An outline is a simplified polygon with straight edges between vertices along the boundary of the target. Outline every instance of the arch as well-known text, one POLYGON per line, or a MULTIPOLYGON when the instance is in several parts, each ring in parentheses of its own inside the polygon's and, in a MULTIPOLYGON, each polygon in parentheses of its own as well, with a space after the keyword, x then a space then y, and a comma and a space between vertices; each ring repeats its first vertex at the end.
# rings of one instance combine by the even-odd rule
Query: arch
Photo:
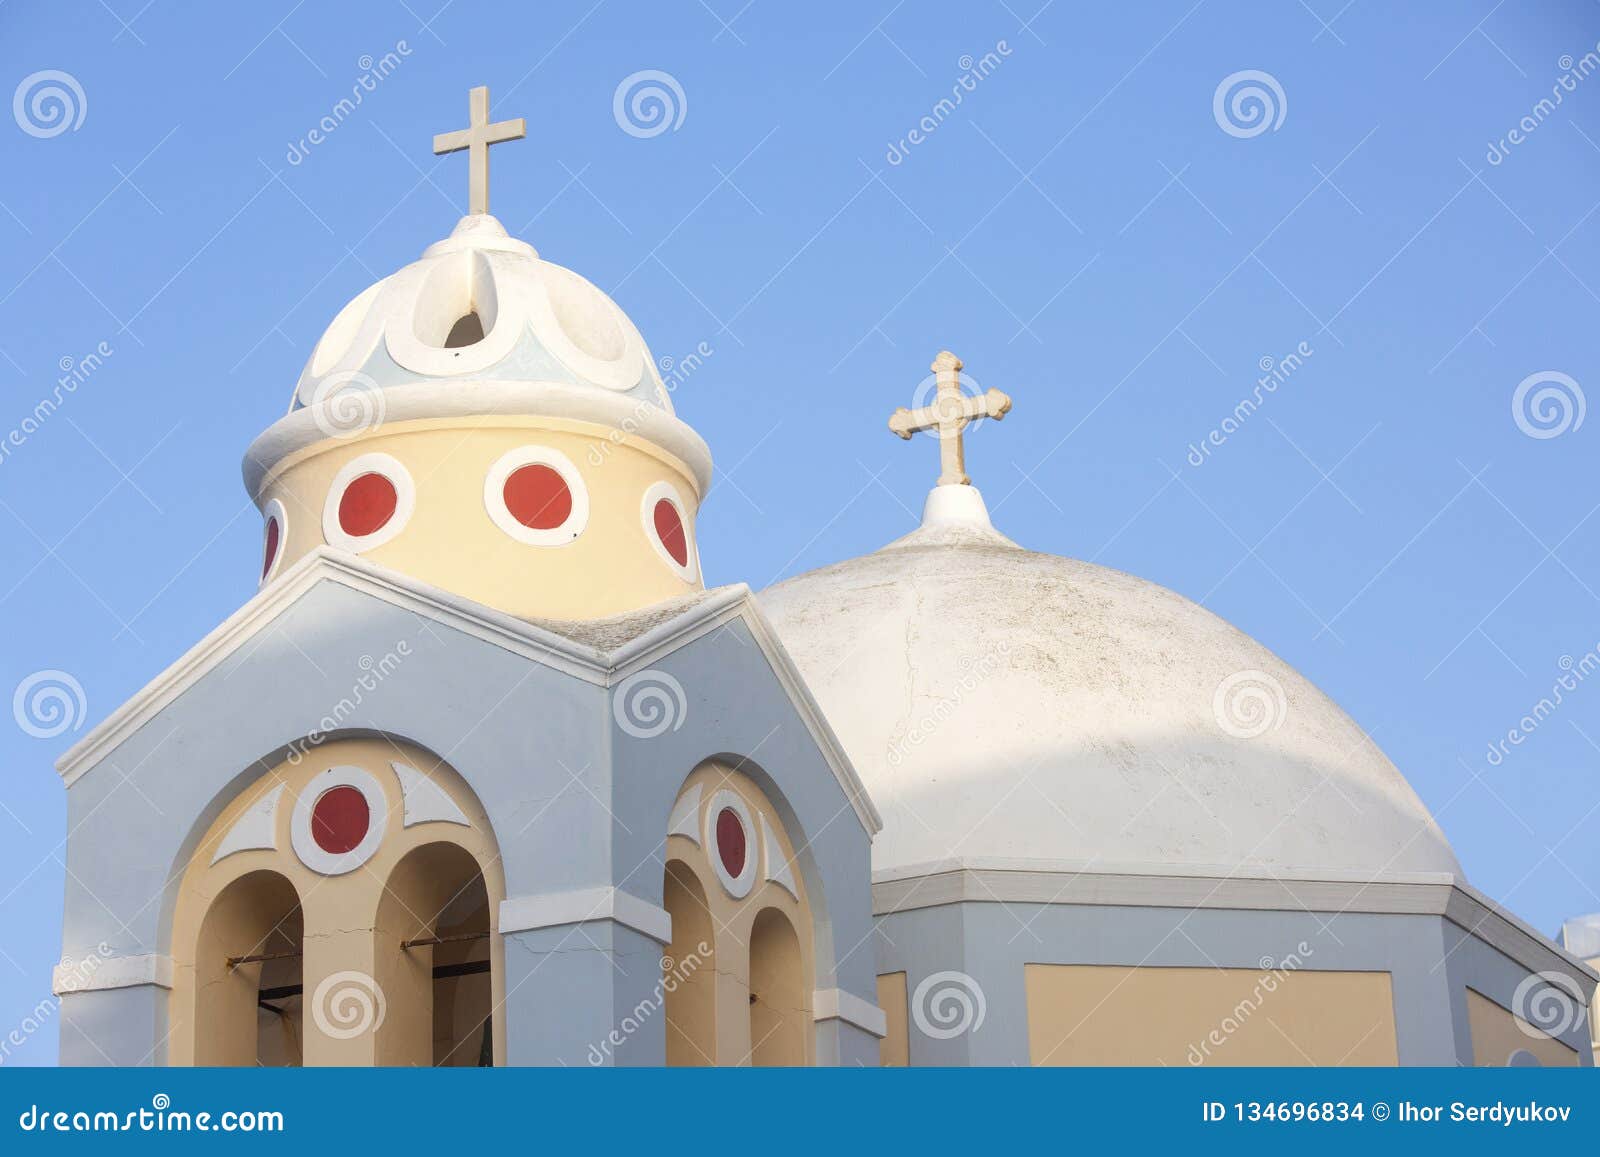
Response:
POLYGON ((705 936, 713 966, 705 970, 698 989, 692 983, 668 994, 668 1063, 763 1064, 807 1064, 815 1054, 815 1026, 811 1008, 814 986, 817 917, 809 881, 815 878, 814 864, 807 868, 805 847, 796 838, 792 811, 750 774, 750 764, 737 768, 708 759, 687 776, 666 819, 663 905, 673 917, 672 960, 681 961, 692 940, 705 936), (708 1059, 685 1060, 691 1041, 708 1059))
MULTIPOLYGON (((827 894, 811 841, 804 837, 804 825, 775 778, 757 761, 741 754, 723 751, 709 755, 696 765, 696 771, 715 764, 748 778, 769 803, 785 835, 790 835, 792 861, 799 874, 808 915, 807 930, 811 942, 815 981, 820 988, 833 985, 835 954, 827 894)), ((842 824, 851 818, 842 814, 837 821, 842 824)))
POLYGON ((749 969, 750 1063, 757 1066, 795 1066, 807 1063, 806 1041, 812 1030, 811 990, 797 932, 787 915, 774 908, 765 908, 758 913, 751 928, 749 969))
POLYGON ((431 747, 396 731, 362 728, 339 728, 299 735, 240 765, 240 769, 220 782, 194 820, 167 868, 159 913, 157 937, 161 952, 175 957, 174 933, 185 875, 203 859, 202 852, 209 852, 223 814, 233 810, 254 785, 280 783, 293 770, 318 758, 320 753, 353 742, 373 742, 385 745, 393 758, 412 757, 418 767, 429 770, 444 768, 460 781, 460 790, 476 803, 476 796, 466 774, 444 759, 431 747))
POLYGON ((157 926, 158 943, 162 952, 176 960, 180 955, 180 947, 174 938, 184 881, 189 872, 201 859, 202 848, 219 825, 220 819, 252 785, 262 781, 291 748, 286 745, 273 754, 256 759, 221 783, 194 820, 166 872, 157 926))
POLYGON ((233 778, 234 795, 207 806, 205 827, 185 843, 163 936, 174 965, 168 1050, 171 1063, 246 1063, 244 1044, 223 1048, 218 1039, 238 1040, 237 995, 222 1001, 214 991, 220 976, 238 993, 255 969, 257 992, 272 991, 272 1029, 288 1030, 297 1047, 267 1048, 285 1032, 243 1038, 264 1041, 258 1062, 356 1065, 504 1063, 503 954, 495 923, 505 886, 498 848, 487 814, 461 774, 423 748, 388 737, 365 734, 292 745, 233 778), (281 955, 242 963, 264 931, 265 911, 280 925, 281 955), (354 785, 366 806, 325 809, 322 802, 354 785), (336 854, 363 824, 356 859, 336 854), (219 973, 218 959, 234 965, 219 973))
POLYGON ((236 878, 221 889, 205 911, 190 957, 193 977, 195 1036, 193 1062, 203 1066, 290 1066, 302 1064, 303 1021, 300 997, 303 918, 299 894, 289 879, 277 871, 256 870, 236 878))
POLYGON ((663 883, 664 907, 671 917, 672 938, 662 962, 666 1028, 666 1064, 670 1066, 705 1066, 715 1064, 716 1044, 716 1005, 715 928, 706 893, 693 868, 679 858, 667 862, 663 883))
POLYGON ((392 869, 383 887, 374 924, 374 977, 387 1002, 387 1016, 377 1031, 376 1062, 385 1065, 468 1067, 493 1065, 495 1052, 493 1022, 496 1009, 490 939, 494 923, 489 892, 481 866, 472 854, 455 842, 437 841, 411 849, 392 869))

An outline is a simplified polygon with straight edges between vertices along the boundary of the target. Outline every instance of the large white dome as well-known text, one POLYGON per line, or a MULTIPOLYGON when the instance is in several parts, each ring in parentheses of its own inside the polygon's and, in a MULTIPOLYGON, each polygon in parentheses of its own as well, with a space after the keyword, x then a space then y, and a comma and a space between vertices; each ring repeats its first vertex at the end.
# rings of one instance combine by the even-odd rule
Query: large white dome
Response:
POLYGON ((977 491, 965 486, 936 487, 921 529, 874 553, 799 576, 769 588, 759 599, 861 774, 886 823, 872 850, 876 873, 898 875, 933 864, 1023 862, 1096 871, 1242 872, 1369 879, 1461 871, 1440 829, 1398 770, 1338 706, 1264 647, 1205 609, 1165 588, 1104 567, 1022 549, 991 527, 977 491))

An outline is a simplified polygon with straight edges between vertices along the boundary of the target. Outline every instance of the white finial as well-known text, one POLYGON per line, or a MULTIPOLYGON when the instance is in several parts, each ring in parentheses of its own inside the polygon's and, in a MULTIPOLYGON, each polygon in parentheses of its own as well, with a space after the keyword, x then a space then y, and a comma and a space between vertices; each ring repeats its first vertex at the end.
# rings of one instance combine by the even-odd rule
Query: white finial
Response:
POLYGON ((434 136, 433 152, 438 155, 463 150, 469 150, 469 216, 489 213, 489 145, 523 138, 525 134, 525 118, 489 123, 489 90, 485 85, 469 90, 469 128, 434 136))
POLYGON ((930 365, 936 376, 936 396, 932 404, 913 411, 903 407, 896 410, 889 420, 889 429, 903 439, 908 440, 916 433, 925 430, 937 430, 940 442, 941 470, 938 485, 970 485, 970 479, 964 469, 963 431, 972 420, 985 417, 1001 419, 1012 406, 1012 398, 995 388, 981 395, 968 397, 961 390, 959 373, 964 364, 952 352, 942 350, 930 365))
POLYGON ((971 485, 952 485, 934 486, 926 497, 921 525, 924 529, 951 526, 993 530, 986 505, 978 489, 971 485))

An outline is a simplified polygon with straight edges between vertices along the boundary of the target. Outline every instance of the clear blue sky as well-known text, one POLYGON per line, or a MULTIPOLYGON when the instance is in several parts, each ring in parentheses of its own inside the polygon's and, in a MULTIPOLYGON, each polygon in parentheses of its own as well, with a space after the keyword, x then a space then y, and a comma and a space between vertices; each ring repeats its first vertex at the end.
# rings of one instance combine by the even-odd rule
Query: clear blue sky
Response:
MULTIPOLYGON (((73 5, 14 0, 0 8, 0 97, 42 69, 69 72, 87 104, 81 125, 47 137, 0 118, 0 441, 53 392, 63 359, 113 351, 46 422, 0 458, 0 692, 45 669, 69 671, 82 685, 92 726, 254 594, 260 529, 237 472, 246 443, 283 411, 311 346, 343 302, 450 230, 465 200, 465 161, 430 156, 430 135, 464 124, 468 87, 489 84, 497 116, 527 116, 530 139, 494 150, 494 209, 510 229, 614 294, 660 357, 715 351, 676 394, 680 412, 713 446, 720 474, 698 528, 708 582, 755 585, 872 549, 907 530, 937 467, 932 442, 899 443, 883 425, 948 345, 980 383, 1012 393, 1015 412, 971 438, 968 464, 1004 531, 1031 548, 1095 560, 1166 584, 1227 617, 1299 668, 1367 727, 1435 812, 1475 884, 1545 931, 1600 904, 1600 674, 1589 679, 1496 767, 1485 753, 1600 640, 1600 416, 1555 437, 1528 437, 1513 417, 1513 393, 1528 376, 1555 370, 1600 400, 1600 75, 1574 81, 1557 108, 1533 111, 1600 36, 1596 5, 1306 3, 1103 5, 986 0, 968 4, 495 4, 435 1, 234 7, 119 0, 73 5), (685 94, 682 124, 652 137, 624 133, 612 114, 617 83, 644 68, 671 73, 685 94), (1283 93, 1282 123, 1253 136, 1223 131, 1212 102, 1220 81, 1244 69, 1269 73, 1283 93), (1304 343, 1313 353, 1200 467, 1188 455, 1255 387, 1262 358, 1280 359, 1304 343), (298 164, 287 153, 400 41, 404 59, 298 164), (975 57, 999 60, 948 115, 933 112, 975 57), (887 155, 927 115, 939 123, 895 164, 887 155), (1535 127, 1491 165, 1489 148, 1531 115, 1535 127)), ((0 745, 0 1030, 44 997, 59 948, 64 793, 50 763, 75 735, 36 739, 5 719, 0 745)), ((52 1061, 53 1026, 16 1053, 12 1064, 52 1061)))

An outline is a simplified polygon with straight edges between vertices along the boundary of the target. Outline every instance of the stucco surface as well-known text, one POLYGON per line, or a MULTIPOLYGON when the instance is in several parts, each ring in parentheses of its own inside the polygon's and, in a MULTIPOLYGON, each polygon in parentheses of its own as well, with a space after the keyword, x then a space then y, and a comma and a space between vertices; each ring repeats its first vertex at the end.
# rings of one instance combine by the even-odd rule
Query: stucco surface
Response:
POLYGON ((954 859, 1067 860, 1104 870, 1125 866, 1323 871, 1363 879, 1418 872, 1461 874, 1440 828, 1398 770, 1338 706, 1274 654, 1206 609, 1153 583, 1105 567, 1022 549, 992 529, 972 488, 962 506, 931 502, 924 527, 878 551, 790 579, 763 592, 759 600, 867 785, 886 825, 872 848, 877 873, 954 859))
MULTIPOLYGON (((679 695, 661 729, 624 728, 626 684, 611 673, 576 677, 532 629, 514 650, 509 619, 499 632, 467 630, 453 597, 434 591, 427 609, 390 600, 416 597, 422 586, 355 563, 337 567, 321 557, 306 564, 320 578, 275 613, 248 617, 274 598, 270 588, 244 613, 250 630, 205 641, 179 664, 180 684, 155 683, 150 716, 136 727, 112 729, 70 781, 63 959, 171 956, 173 914, 181 871, 223 809, 323 720, 327 739, 390 737, 444 757, 477 799, 498 843, 508 898, 534 901, 611 888, 646 908, 661 905, 667 817, 683 780, 708 757, 733 763, 759 784, 791 839, 812 907, 816 984, 869 998, 873 989, 868 831, 758 639, 742 619, 673 639, 644 673, 679 695)), ((505 934, 506 1055, 510 1064, 590 1064, 590 1050, 657 990, 662 945, 595 909, 581 908, 559 924, 505 934)), ((68 1064, 166 1063, 166 982, 139 981, 62 998, 62 1058, 68 1064)), ((814 1027, 818 1063, 847 1063, 875 1053, 876 1041, 850 1025, 829 1020, 814 1027)), ((663 1017, 648 1017, 602 1063, 659 1064, 664 1058, 663 1017)), ((677 615, 692 618, 703 599, 681 600, 677 615)), ((645 614, 634 628, 671 626, 645 614)))

